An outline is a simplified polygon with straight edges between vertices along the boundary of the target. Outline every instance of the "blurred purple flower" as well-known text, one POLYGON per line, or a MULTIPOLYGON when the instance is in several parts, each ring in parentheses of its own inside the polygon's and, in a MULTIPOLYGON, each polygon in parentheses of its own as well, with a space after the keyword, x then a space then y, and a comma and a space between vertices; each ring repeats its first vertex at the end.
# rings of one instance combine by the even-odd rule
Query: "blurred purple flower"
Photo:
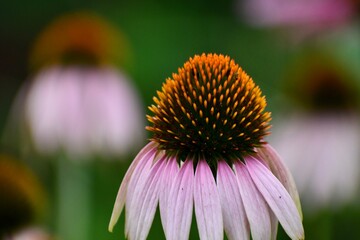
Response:
POLYGON ((19 131, 22 139, 29 132, 30 143, 41 153, 58 153, 62 151, 76 158, 86 158, 93 154, 105 156, 125 156, 143 142, 145 134, 142 105, 140 98, 131 81, 118 66, 128 63, 129 50, 124 37, 118 30, 96 15, 84 12, 76 12, 59 17, 41 32, 35 42, 30 57, 30 67, 34 71, 31 81, 27 82, 20 92, 16 100, 11 121, 22 125, 25 121, 25 127, 19 131))
POLYGON ((286 121, 278 121, 276 125, 279 126, 273 128, 272 142, 286 162, 292 172, 300 193, 302 199, 306 208, 314 211, 325 208, 338 207, 351 202, 355 199, 360 181, 360 154, 359 150, 360 142, 360 118, 359 114, 334 113, 323 114, 296 114, 291 117, 286 117, 286 121))
POLYGON ((257 26, 275 28, 279 28, 290 32, 295 37, 301 39, 327 29, 332 29, 347 23, 354 16, 356 9, 354 5, 354 1, 348 0, 243 0, 238 7, 240 12, 250 24, 257 26))
POLYGON ((35 147, 39 152, 46 153, 63 150, 71 155, 80 156, 85 156, 89 154, 103 154, 124 155, 143 141, 144 135, 141 106, 137 94, 127 77, 116 69, 108 67, 97 68, 86 66, 53 66, 40 71, 34 78, 32 83, 27 90, 25 98, 25 117, 31 132, 35 147))
POLYGON ((306 208, 317 211, 323 208, 343 206, 353 201, 357 193, 360 177, 360 115, 358 111, 358 87, 352 76, 340 62, 329 54, 311 52, 303 57, 291 68, 288 81, 287 96, 283 101, 289 103, 291 99, 296 101, 286 109, 293 109, 286 114, 275 116, 273 132, 270 138, 273 144, 287 163, 292 171, 299 190, 300 195, 306 208))

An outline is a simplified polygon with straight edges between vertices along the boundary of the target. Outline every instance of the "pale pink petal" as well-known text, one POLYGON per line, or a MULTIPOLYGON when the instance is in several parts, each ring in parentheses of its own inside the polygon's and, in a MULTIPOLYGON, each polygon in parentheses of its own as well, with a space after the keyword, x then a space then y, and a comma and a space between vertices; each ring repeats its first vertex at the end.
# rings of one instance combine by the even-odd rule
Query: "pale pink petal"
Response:
POLYGON ((59 112, 59 118, 57 122, 57 135, 65 151, 71 155, 80 156, 86 156, 89 147, 87 142, 89 132, 86 119, 84 115, 84 110, 81 93, 82 93, 82 86, 84 69, 68 68, 63 68, 58 77, 58 86, 57 90, 60 98, 57 108, 59 112))
POLYGON ((167 212, 169 208, 168 205, 168 201, 169 195, 171 188, 172 185, 175 180, 175 176, 177 175, 179 171, 179 167, 177 162, 175 158, 170 158, 167 160, 167 164, 164 170, 164 173, 161 182, 161 186, 162 184, 159 194, 159 206, 161 219, 163 228, 165 233, 167 232, 166 223, 167 212))
POLYGON ((129 239, 137 239, 139 240, 146 239, 150 229, 156 210, 158 202, 159 190, 161 179, 166 162, 165 156, 163 159, 158 161, 151 169, 147 176, 140 176, 145 178, 139 181, 138 184, 134 190, 134 195, 131 204, 126 205, 127 210, 126 221, 126 232, 129 239))
POLYGON ((296 205, 298 210, 301 217, 302 219, 302 212, 300 200, 298 192, 296 187, 295 182, 288 168, 286 167, 278 153, 268 144, 266 144, 262 147, 257 149, 257 154, 258 158, 266 162, 272 172, 278 179, 281 182, 292 198, 296 205))
POLYGON ((61 99, 61 95, 59 95, 59 91, 58 76, 60 75, 61 69, 54 67, 41 71, 35 78, 32 84, 29 85, 29 89, 25 101, 25 116, 28 122, 34 142, 34 144, 38 151, 45 153, 49 153, 53 151, 58 150, 59 146, 57 132, 58 121, 60 117, 58 109, 58 106, 61 99))
POLYGON ((154 158, 157 153, 155 150, 153 155, 149 155, 150 157, 140 165, 140 163, 135 169, 129 182, 126 194, 125 213, 126 218, 125 219, 125 235, 127 235, 129 231, 128 221, 130 214, 130 209, 132 209, 132 204, 134 204, 133 198, 134 199, 139 198, 142 192, 143 188, 143 186, 146 182, 148 178, 149 173, 151 172, 151 168, 153 165, 152 163, 154 158))
POLYGON ((217 184, 221 203, 223 216, 224 225, 224 229, 228 238, 231 240, 249 239, 250 235, 249 223, 248 223, 240 192, 235 174, 229 166, 225 161, 218 161, 217 180, 217 184))
POLYGON ((133 161, 126 173, 121 184, 117 195, 112 214, 108 228, 109 231, 111 232, 119 217, 120 216, 125 203, 127 190, 128 189, 128 185, 135 169, 139 166, 139 172, 141 172, 141 169, 146 165, 145 163, 150 160, 153 154, 154 156, 156 149, 156 144, 152 142, 150 142, 140 151, 133 161))
POLYGON ((234 164, 238 181, 240 191, 246 213, 250 226, 251 231, 252 239, 256 240, 261 239, 269 239, 271 235, 271 221, 270 212, 268 206, 258 190, 257 189, 246 167, 243 163, 239 161, 234 164))
POLYGON ((193 207, 193 188, 194 176, 193 161, 187 159, 186 161, 175 178, 174 182, 173 182, 169 196, 168 201, 167 219, 166 228, 164 228, 167 240, 186 240, 189 236, 192 217, 193 207))
POLYGON ((252 178, 258 189, 266 200, 268 204, 276 216, 286 232, 290 238, 295 239, 304 239, 304 232, 300 216, 295 204, 291 197, 284 187, 279 181, 271 172, 267 167, 258 160, 250 156, 245 158, 247 168, 252 178))
POLYGON ((142 193, 143 189, 143 186, 146 182, 148 178, 151 171, 151 167, 153 166, 151 162, 155 155, 155 153, 148 162, 144 162, 144 166, 136 168, 133 174, 133 177, 130 179, 126 195, 125 212, 125 235, 128 236, 130 230, 129 223, 128 219, 130 219, 130 213, 133 208, 134 200, 138 199, 142 193))
POLYGON ((200 160, 197 165, 196 170, 195 177, 194 194, 195 212, 199 233, 200 239, 205 240, 219 240, 223 239, 223 224, 221 208, 220 200, 216 184, 212 172, 210 168, 205 160, 200 160))

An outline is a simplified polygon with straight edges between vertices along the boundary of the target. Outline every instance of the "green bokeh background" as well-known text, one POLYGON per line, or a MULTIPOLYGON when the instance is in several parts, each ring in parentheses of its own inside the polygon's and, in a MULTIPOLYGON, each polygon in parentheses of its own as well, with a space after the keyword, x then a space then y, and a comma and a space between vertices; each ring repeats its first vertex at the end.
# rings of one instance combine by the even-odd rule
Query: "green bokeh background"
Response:
MULTIPOLYGON (((191 56, 205 52, 229 54, 260 86, 268 101, 268 109, 276 116, 279 106, 278 95, 289 63, 307 46, 295 47, 272 31, 252 28, 241 21, 235 10, 235 1, 193 0, 175 1, 158 0, 154 1, 71 1, 67 0, 51 1, 15 1, 3 2, 0 11, 0 132, 3 131, 12 103, 19 88, 30 76, 28 65, 29 52, 34 39, 48 23, 58 16, 77 10, 90 10, 104 18, 117 27, 127 36, 133 55, 131 63, 123 69, 132 79, 139 92, 144 104, 144 111, 149 111, 145 108, 152 103, 152 98, 166 78, 171 76, 191 56)), ((135 153, 132 153, 126 161, 120 162, 104 161, 98 159, 84 166, 90 177, 89 185, 92 190, 92 198, 90 202, 92 210, 89 228, 91 239, 124 239, 124 213, 112 234, 107 231, 107 226, 120 182, 135 153)), ((339 211, 324 211, 317 215, 305 216, 304 222, 307 239, 360 239, 360 210, 358 206, 351 206, 339 211)), ((32 167, 44 184, 48 192, 50 206, 48 215, 39 222, 51 233, 56 235, 56 191, 53 187, 56 183, 56 166, 38 156, 24 156, 15 149, 3 144, 1 149, 19 156, 32 167)), ((148 239, 164 239, 158 212, 148 239)), ((198 239, 194 217, 190 239, 198 239)), ((287 239, 281 228, 279 228, 279 239, 287 239)))

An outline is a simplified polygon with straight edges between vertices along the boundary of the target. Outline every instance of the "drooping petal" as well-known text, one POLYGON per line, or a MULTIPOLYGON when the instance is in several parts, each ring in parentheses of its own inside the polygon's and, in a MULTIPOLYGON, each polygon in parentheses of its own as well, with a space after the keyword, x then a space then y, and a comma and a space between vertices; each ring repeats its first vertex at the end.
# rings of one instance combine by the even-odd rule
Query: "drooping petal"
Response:
POLYGON ((180 170, 175 179, 172 185, 168 200, 168 204, 166 229, 164 228, 167 240, 186 240, 189 236, 192 217, 193 205, 193 188, 194 176, 193 163, 191 160, 187 160, 180 170))
POLYGON ((265 239, 270 239, 271 233, 271 223, 270 212, 268 206, 265 201, 256 187, 246 167, 243 163, 239 161, 234 164, 236 171, 239 187, 245 210, 250 226, 251 231, 252 239, 256 240, 265 239))
POLYGON ((136 239, 141 240, 146 238, 148 234, 156 211, 158 201, 160 181, 163 173, 164 168, 166 165, 165 159, 162 159, 154 164, 146 178, 139 181, 134 192, 130 206, 126 205, 127 211, 126 219, 127 235, 129 239, 136 239))
POLYGON ((139 197, 139 195, 142 189, 141 186, 146 182, 151 169, 151 166, 153 166, 153 160, 157 152, 158 151, 153 151, 155 152, 147 157, 147 158, 141 165, 139 164, 137 168, 136 167, 129 182, 126 194, 125 215, 126 216, 125 220, 125 235, 128 235, 129 229, 128 222, 127 220, 130 215, 129 210, 132 209, 132 204, 134 203, 133 198, 139 197))
POLYGON ((197 165, 195 174, 194 185, 194 194, 195 212, 197 224, 199 232, 200 239, 205 240, 219 240, 223 239, 223 224, 221 208, 220 200, 215 180, 212 173, 210 168, 205 160, 200 160, 197 165))
POLYGON ((125 175, 118 191, 116 199, 109 224, 108 229, 111 233, 119 217, 120 216, 125 203, 128 185, 135 169, 136 169, 139 164, 141 169, 141 167, 145 166, 145 162, 155 153, 156 144, 152 142, 150 142, 140 151, 131 164, 125 175))
POLYGON ((217 184, 221 203, 224 225, 224 229, 228 238, 231 240, 249 239, 250 235, 249 223, 248 223, 240 192, 235 174, 229 166, 225 161, 218 161, 217 180, 217 184))
POLYGON ((294 201, 301 217, 302 219, 302 212, 300 200, 298 192, 293 177, 288 169, 281 159, 279 155, 269 144, 265 144, 263 147, 256 149, 258 150, 257 155, 259 158, 267 163, 273 173, 283 185, 290 195, 294 201))
POLYGON ((248 155, 245 159, 247 168, 256 186, 263 196, 283 227, 286 233, 293 239, 304 239, 304 232, 300 216, 295 204, 291 197, 284 187, 280 182, 271 172, 265 165, 258 160, 248 155))
POLYGON ((168 200, 171 188, 172 185, 175 180, 175 176, 177 175, 179 171, 179 167, 177 162, 176 159, 168 159, 167 162, 161 182, 161 186, 159 194, 159 206, 161 219, 163 228, 165 233, 167 232, 166 223, 167 212, 169 208, 168 205, 168 200))

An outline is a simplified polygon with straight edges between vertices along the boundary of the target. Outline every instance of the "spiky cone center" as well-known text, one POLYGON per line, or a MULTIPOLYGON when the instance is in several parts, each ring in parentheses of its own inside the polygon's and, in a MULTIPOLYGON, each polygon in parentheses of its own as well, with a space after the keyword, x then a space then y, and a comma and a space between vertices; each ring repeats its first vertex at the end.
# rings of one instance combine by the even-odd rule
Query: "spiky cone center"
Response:
POLYGON ((220 159, 230 162, 234 159, 241 159, 245 155, 253 152, 255 148, 264 143, 263 137, 268 134, 270 117, 270 113, 265 111, 266 101, 259 88, 247 74, 230 57, 216 54, 202 54, 201 56, 196 55, 187 62, 163 84, 162 88, 153 99, 155 103, 149 107, 154 116, 146 116, 153 125, 146 128, 153 133, 152 141, 159 143, 159 148, 165 150, 169 154, 175 156, 180 160, 189 157, 196 159, 204 157, 212 167, 220 159))

